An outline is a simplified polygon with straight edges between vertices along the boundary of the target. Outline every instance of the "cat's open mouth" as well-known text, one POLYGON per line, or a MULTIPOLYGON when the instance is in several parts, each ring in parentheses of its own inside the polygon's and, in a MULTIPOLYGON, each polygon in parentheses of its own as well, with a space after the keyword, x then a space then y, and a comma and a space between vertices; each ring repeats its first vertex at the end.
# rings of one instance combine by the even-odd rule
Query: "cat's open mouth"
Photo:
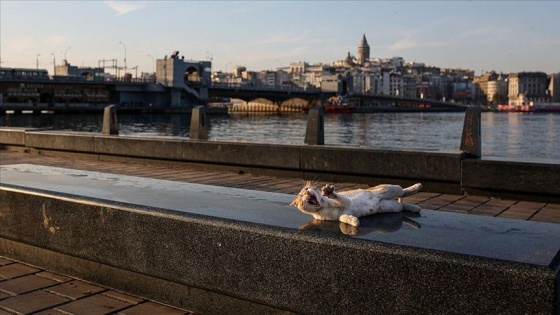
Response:
POLYGON ((317 207, 321 206, 317 198, 314 194, 309 194, 307 199, 307 203, 312 206, 317 207))

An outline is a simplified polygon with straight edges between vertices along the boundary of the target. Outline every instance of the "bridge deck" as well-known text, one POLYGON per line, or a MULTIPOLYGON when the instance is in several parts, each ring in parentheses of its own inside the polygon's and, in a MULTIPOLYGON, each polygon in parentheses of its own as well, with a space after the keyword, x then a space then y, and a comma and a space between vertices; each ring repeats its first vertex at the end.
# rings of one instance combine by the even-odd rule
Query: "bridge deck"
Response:
MULTIPOLYGON (((52 314, 62 314, 59 310, 71 314, 78 310, 115 311, 122 308, 121 314, 157 313, 162 314, 184 314, 190 312, 163 305, 147 299, 116 291, 83 281, 60 275, 56 275, 38 267, 33 267, 4 256, 0 258, 0 313, 10 312, 18 308, 23 311, 27 307, 48 311, 52 314), (111 307, 111 310, 102 308, 111 307)), ((302 183, 300 179, 283 178, 198 170, 176 166, 150 165, 110 161, 100 161, 92 159, 74 159, 62 157, 0 151, 0 165, 20 164, 24 163, 120 174, 193 183, 295 194, 301 189, 302 183)), ((536 221, 542 221, 560 224, 560 204, 531 202, 520 200, 505 200, 474 196, 466 196, 423 192, 406 198, 407 202, 417 204, 426 209, 536 221)), ((349 183, 335 183, 339 189, 363 188, 364 185, 349 183)))

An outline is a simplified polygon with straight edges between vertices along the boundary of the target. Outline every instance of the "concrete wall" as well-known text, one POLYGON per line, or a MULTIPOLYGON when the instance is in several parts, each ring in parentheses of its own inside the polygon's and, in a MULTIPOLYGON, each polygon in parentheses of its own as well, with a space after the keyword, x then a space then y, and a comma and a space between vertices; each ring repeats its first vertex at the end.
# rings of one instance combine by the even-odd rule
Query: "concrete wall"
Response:
MULTIPOLYGON (((4 183, 0 184, 0 251, 9 257, 45 267, 52 270, 206 314, 361 314, 368 313, 391 314, 552 314, 558 311, 558 262, 551 261, 560 245, 556 236, 560 231, 558 225, 423 210, 422 217, 409 218, 424 227, 420 229, 403 228, 396 232, 372 232, 386 220, 403 221, 403 217, 363 218, 358 235, 352 237, 342 234, 336 222, 299 229, 302 214, 287 205, 291 196, 278 206, 278 201, 270 201, 267 206, 255 208, 250 201, 237 207, 234 200, 229 207, 209 201, 203 207, 210 215, 188 213, 197 205, 181 204, 181 210, 86 197, 4 183), (220 210, 228 215, 238 211, 241 219, 224 218, 216 214, 220 210), (255 223, 254 219, 265 220, 269 224, 255 223)), ((129 193, 119 191, 118 196, 142 195, 160 196, 160 191, 134 191, 134 185, 129 193)), ((89 186, 79 185, 86 192, 89 186)), ((188 190, 181 187, 179 195, 188 190)))
POLYGON ((0 128, 0 145, 6 148, 31 150, 46 154, 78 153, 101 159, 137 159, 157 163, 180 162, 209 169, 279 176, 300 177, 305 179, 327 181, 342 181, 374 185, 382 183, 392 183, 404 185, 420 182, 424 183, 425 191, 480 194, 490 193, 494 196, 515 194, 529 200, 557 201, 560 191, 560 166, 556 164, 500 161, 480 159, 470 159, 461 152, 429 152, 380 150, 345 147, 303 145, 274 145, 232 142, 190 140, 183 138, 143 138, 128 136, 106 136, 94 133, 65 132, 15 128, 0 128))

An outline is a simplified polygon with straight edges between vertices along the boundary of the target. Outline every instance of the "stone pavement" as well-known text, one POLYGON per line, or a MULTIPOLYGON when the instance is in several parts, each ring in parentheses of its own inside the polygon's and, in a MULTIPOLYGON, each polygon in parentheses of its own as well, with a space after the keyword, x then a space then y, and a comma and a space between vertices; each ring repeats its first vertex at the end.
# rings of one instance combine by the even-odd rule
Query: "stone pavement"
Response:
POLYGON ((174 315, 194 313, 165 305, 139 297, 102 287, 88 282, 57 274, 0 256, 0 315, 9 314, 50 314, 54 315, 73 314, 120 314, 124 315, 163 314, 174 315))
MULTIPOLYGON (((15 261, 5 256, 0 258, 0 315, 7 314, 187 314, 191 312, 164 305, 157 302, 61 275, 56 275, 46 270, 15 261)), ((203 184, 291 194, 297 194, 303 185, 303 180, 299 179, 209 171, 191 168, 170 162, 168 166, 162 163, 154 164, 147 164, 118 161, 101 161, 91 158, 81 159, 25 153, 0 151, 0 165, 19 164, 25 163, 152 178, 203 184)), ((519 200, 506 200, 477 196, 469 196, 422 192, 404 199, 410 203, 415 203, 426 209, 536 221, 560 224, 560 203, 544 203, 519 200)), ((350 183, 334 183, 339 190, 358 188, 364 188, 367 186, 350 183)))

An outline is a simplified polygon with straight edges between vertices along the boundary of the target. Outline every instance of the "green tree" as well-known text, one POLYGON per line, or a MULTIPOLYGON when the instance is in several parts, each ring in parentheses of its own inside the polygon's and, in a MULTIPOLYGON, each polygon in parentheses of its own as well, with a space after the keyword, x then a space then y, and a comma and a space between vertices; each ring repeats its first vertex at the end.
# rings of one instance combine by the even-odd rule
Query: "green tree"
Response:
POLYGON ((507 101, 505 96, 501 94, 498 92, 496 92, 492 97, 492 102, 495 104, 503 104, 507 101))

